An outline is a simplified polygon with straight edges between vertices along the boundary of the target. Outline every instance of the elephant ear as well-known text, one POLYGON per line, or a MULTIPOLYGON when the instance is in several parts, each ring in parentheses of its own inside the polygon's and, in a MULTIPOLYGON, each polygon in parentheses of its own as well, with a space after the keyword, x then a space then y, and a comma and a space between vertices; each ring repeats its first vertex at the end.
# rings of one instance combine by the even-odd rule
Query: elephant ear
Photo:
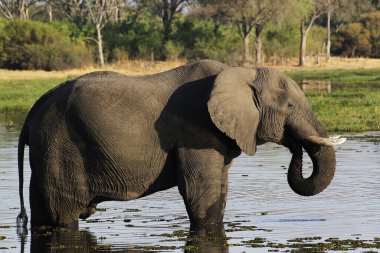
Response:
POLYGON ((217 75, 208 103, 208 110, 212 120, 219 130, 225 133, 226 135, 235 140, 242 151, 249 155, 255 154, 256 150, 256 132, 259 122, 259 112, 253 99, 253 88, 252 83, 254 82, 256 75, 256 70, 242 67, 232 67, 223 70, 217 75))

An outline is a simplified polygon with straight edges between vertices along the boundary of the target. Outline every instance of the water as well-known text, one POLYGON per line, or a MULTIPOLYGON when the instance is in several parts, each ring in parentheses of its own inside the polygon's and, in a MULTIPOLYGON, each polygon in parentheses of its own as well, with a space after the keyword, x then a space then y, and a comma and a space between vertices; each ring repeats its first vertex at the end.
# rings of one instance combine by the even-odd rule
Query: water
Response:
MULTIPOLYGON (((16 234, 15 219, 19 211, 17 160, 17 145, 19 129, 24 115, 14 115, 10 118, 0 114, 0 252, 91 252, 104 251, 127 252, 145 252, 152 250, 175 252, 191 251, 214 252, 265 252, 269 250, 285 251, 290 249, 302 252, 307 248, 312 248, 319 243, 325 247, 321 252, 337 250, 344 252, 380 251, 380 132, 371 132, 343 135, 349 139, 342 145, 336 148, 337 156, 337 171, 332 184, 321 194, 311 197, 301 197, 292 192, 287 184, 286 169, 290 161, 290 153, 284 147, 273 144, 261 145, 254 157, 243 155, 235 160, 229 174, 229 193, 225 215, 225 238, 221 237, 201 240, 190 240, 188 236, 189 223, 183 202, 176 188, 151 195, 141 199, 125 202, 106 202, 98 205, 99 211, 86 221, 81 221, 79 231, 45 231, 35 234, 30 233, 22 239, 16 234), (343 248, 336 247, 343 244, 343 248)), ((30 171, 26 157, 25 182, 29 181, 30 171)), ((311 162, 307 160, 303 162, 308 174, 311 170, 311 162)), ((25 199, 28 200, 28 183, 25 183, 25 199)), ((28 216, 30 210, 27 203, 28 216)))

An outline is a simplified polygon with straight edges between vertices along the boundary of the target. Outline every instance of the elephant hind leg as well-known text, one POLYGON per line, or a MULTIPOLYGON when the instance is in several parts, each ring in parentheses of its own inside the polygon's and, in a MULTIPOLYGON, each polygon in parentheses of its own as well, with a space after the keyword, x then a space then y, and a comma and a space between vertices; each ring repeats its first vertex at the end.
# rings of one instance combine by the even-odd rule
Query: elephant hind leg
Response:
MULTIPOLYGON (((50 199, 42 193, 40 187, 38 187, 38 181, 33 173, 32 173, 30 185, 30 198, 31 220, 31 228, 42 227, 55 227, 78 228, 78 222, 79 216, 84 207, 79 203, 74 203, 66 199, 62 198, 59 192, 56 192, 51 195, 56 195, 56 199, 50 199)), ((53 187, 46 187, 51 189, 53 187)), ((46 188, 43 190, 47 191, 46 188)))
POLYGON ((36 227, 47 226, 53 226, 53 223, 49 213, 45 204, 44 199, 38 188, 37 181, 36 181, 34 173, 32 173, 30 183, 30 187, 29 192, 30 190, 29 198, 30 198, 31 220, 31 224, 32 228, 36 227))

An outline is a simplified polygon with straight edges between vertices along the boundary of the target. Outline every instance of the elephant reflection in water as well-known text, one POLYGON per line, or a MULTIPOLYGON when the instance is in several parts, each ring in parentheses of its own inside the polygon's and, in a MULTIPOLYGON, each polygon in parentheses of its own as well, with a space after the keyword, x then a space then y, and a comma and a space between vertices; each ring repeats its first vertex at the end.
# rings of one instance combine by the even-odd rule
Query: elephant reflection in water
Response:
MULTIPOLYGON (((87 230, 39 230, 32 233, 31 238, 30 253, 51 253, 55 252, 68 253, 79 253, 102 252, 109 250, 113 252, 128 253, 136 253, 149 252, 146 250, 141 250, 145 246, 135 245, 128 245, 122 246, 118 245, 116 249, 113 249, 113 245, 102 244, 98 244, 96 236, 87 230), (126 249, 120 249, 120 247, 124 248, 126 249)), ((196 232, 190 232, 186 240, 185 252, 224 253, 229 251, 227 241, 225 236, 224 229, 219 229, 215 230, 213 227, 212 232, 204 230, 200 230, 196 232)), ((24 253, 24 245, 22 245, 21 253, 24 253)))

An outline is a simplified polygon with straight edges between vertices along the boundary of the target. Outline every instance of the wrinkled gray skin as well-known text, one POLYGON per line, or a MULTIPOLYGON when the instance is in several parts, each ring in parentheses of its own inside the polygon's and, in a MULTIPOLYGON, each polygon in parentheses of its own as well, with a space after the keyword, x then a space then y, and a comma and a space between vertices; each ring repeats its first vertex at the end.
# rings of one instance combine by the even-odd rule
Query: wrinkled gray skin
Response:
POLYGON ((38 100, 28 115, 20 136, 19 147, 19 163, 21 212, 18 218, 19 226, 26 225, 27 219, 22 196, 23 172, 22 162, 25 144, 30 146, 31 181, 30 186, 31 227, 46 225, 57 226, 77 226, 79 218, 86 218, 93 214, 98 203, 109 200, 131 200, 177 186, 186 206, 192 228, 222 224, 227 194, 228 173, 232 160, 243 151, 250 155, 255 154, 257 145, 267 142, 274 142, 288 147, 293 154, 289 168, 288 181, 291 188, 298 194, 308 196, 314 195, 325 189, 333 178, 335 167, 335 154, 333 148, 324 144, 319 137, 328 137, 326 132, 312 111, 304 95, 295 82, 273 69, 232 67, 213 61, 205 60, 161 73, 142 77, 130 77, 112 72, 94 72, 65 83, 50 91, 38 100), (302 147, 306 150, 313 162, 314 168, 312 175, 304 180, 302 174, 302 147))

